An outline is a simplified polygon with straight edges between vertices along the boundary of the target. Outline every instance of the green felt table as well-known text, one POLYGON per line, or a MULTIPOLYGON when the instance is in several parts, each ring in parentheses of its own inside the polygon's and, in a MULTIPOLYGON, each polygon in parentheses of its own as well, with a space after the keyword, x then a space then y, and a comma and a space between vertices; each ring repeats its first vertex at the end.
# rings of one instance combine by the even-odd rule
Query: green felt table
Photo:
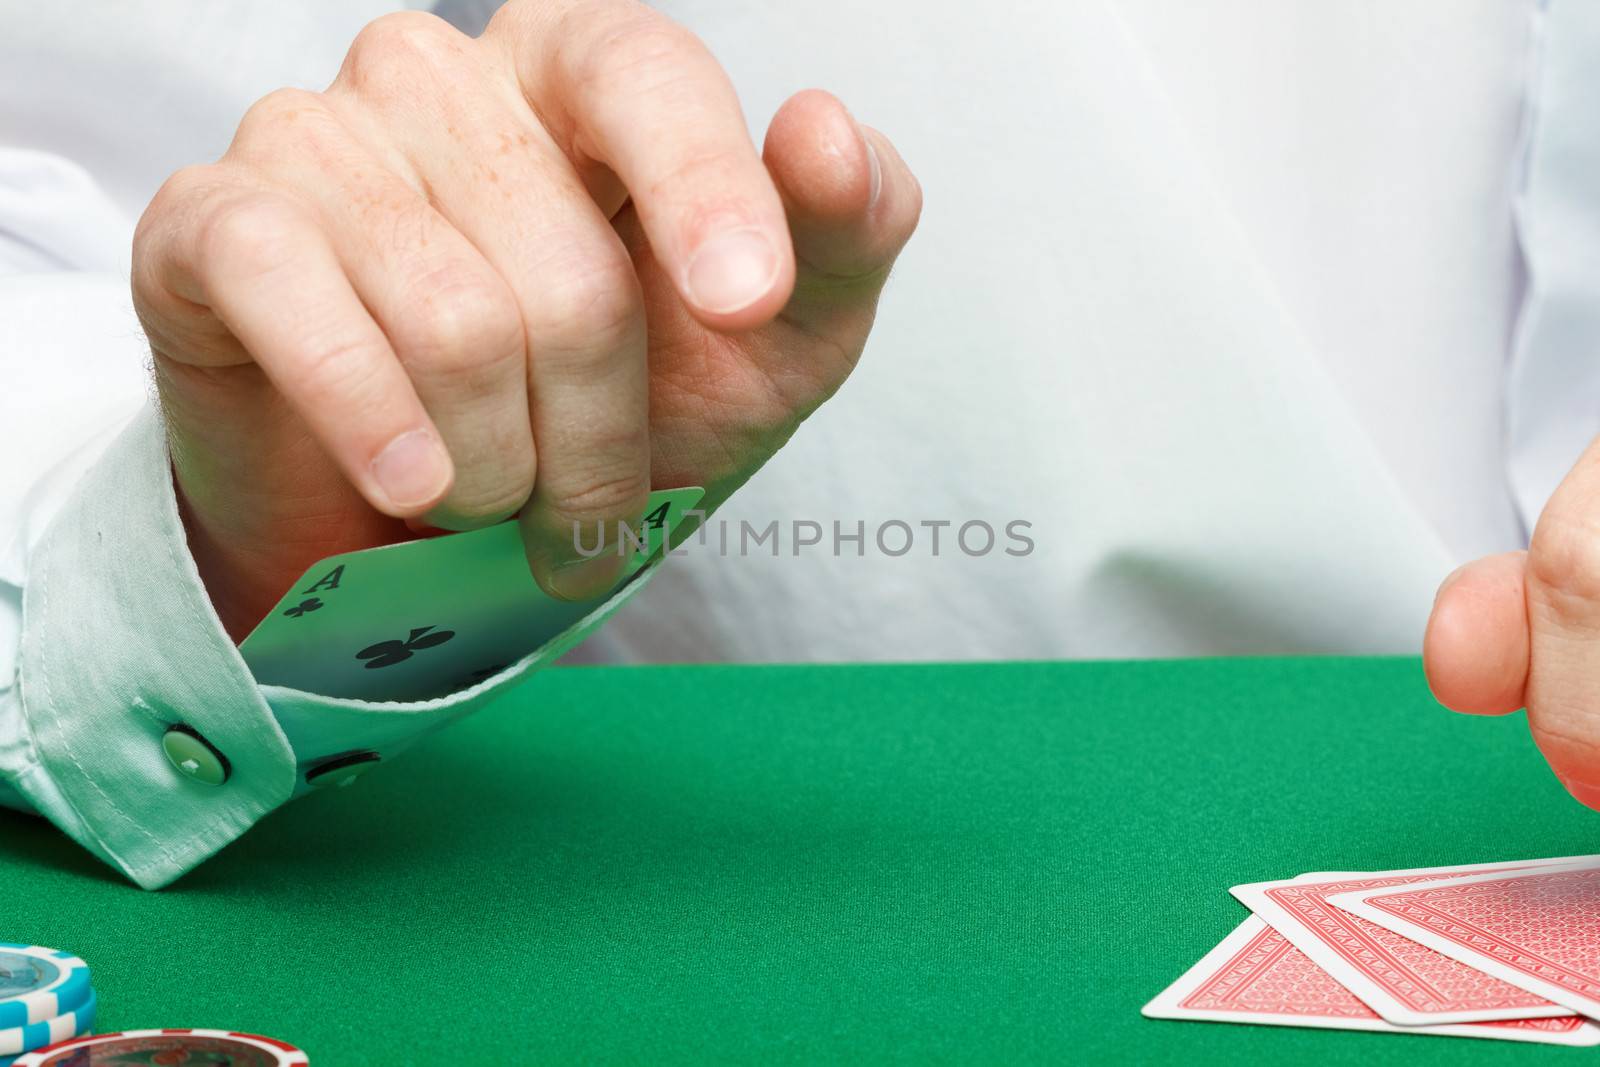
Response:
POLYGON ((1469 1040, 1143 1020, 1138 1009, 1244 917, 1227 886, 1318 869, 1378 869, 1600 851, 1600 818, 1569 801, 1539 760, 1521 720, 1453 717, 1431 701, 1416 661, 1327 659, 933 666, 584 668, 554 670, 345 790, 313 795, 273 815, 235 846, 167 891, 147 894, 117 880, 36 819, 0 814, 0 936, 77 951, 94 966, 105 1029, 192 1025, 260 1031, 300 1043, 320 1067, 372 1064, 769 1061, 1490 1063, 1595 1055, 1584 1051, 1469 1040))

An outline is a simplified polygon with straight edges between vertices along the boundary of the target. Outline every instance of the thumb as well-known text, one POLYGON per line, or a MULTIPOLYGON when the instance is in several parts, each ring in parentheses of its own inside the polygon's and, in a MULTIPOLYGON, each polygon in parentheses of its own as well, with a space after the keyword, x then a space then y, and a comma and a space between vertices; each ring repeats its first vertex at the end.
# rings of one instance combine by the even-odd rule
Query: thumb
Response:
POLYGON ((922 188, 886 135, 858 124, 838 99, 822 90, 805 90, 788 99, 771 120, 762 156, 784 203, 797 259, 796 287, 782 317, 785 321, 815 336, 833 339, 859 354, 879 295, 893 262, 916 228, 922 205, 922 188))
POLYGON ((1582 803, 1600 810, 1600 443, 1592 443, 1554 493, 1539 520, 1530 545, 1527 572, 1527 604, 1531 635, 1531 665, 1526 704, 1535 741, 1564 785, 1582 803))
POLYGON ((1524 579, 1527 553, 1518 551, 1484 558, 1465 565, 1447 577, 1440 586, 1427 627, 1423 648, 1424 667, 1430 687, 1439 702, 1455 711, 1476 714, 1505 714, 1523 706, 1529 667, 1529 638, 1524 579))

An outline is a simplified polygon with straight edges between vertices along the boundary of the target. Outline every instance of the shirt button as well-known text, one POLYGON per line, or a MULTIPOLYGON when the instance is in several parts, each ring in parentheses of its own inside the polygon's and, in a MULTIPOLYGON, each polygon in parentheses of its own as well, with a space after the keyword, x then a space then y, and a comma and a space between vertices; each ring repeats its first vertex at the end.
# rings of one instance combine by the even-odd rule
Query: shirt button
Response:
POLYGON ((228 760, 196 731, 187 726, 177 725, 169 728, 162 740, 163 751, 175 768, 186 777, 206 785, 220 786, 228 780, 231 770, 228 760))
POLYGON ((305 777, 307 784, 316 788, 339 787, 348 786, 382 760, 378 753, 370 751, 359 751, 328 759, 307 771, 305 777))

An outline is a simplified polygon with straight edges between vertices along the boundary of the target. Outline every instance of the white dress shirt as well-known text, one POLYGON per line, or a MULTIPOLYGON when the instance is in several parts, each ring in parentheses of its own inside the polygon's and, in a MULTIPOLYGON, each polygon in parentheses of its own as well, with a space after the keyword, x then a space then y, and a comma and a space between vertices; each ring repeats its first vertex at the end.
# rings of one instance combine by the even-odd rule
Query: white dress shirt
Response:
POLYGON ((694 556, 662 573, 636 607, 577 653, 587 660, 1034 658, 1417 651, 1436 582, 1465 558, 1521 545, 1542 500, 1519 513, 1508 487, 1506 360, 1523 289, 1511 205, 1532 58, 1533 3, 1479 0, 1386 4, 1248 0, 869 4, 832 0, 750 7, 734 0, 665 0, 660 6, 700 32, 730 71, 757 128, 788 94, 812 84, 836 90, 862 121, 889 131, 925 187, 924 220, 892 277, 864 363, 841 391, 722 513, 729 523, 798 516, 823 522, 1029 519, 1038 548, 1026 558, 909 555, 694 556))
MULTIPOLYGON (((925 185, 924 220, 889 284, 865 359, 852 379, 714 520, 712 539, 662 567, 649 588, 578 652, 587 660, 866 660, 1415 651, 1436 581, 1461 559, 1523 543, 1566 444, 1549 449, 1525 479, 1508 429, 1558 417, 1567 443, 1594 433, 1597 405, 1521 387, 1509 373, 1517 316, 1541 294, 1523 278, 1513 204, 1534 212, 1520 147, 1539 72, 1532 0, 1429 0, 1408 5, 1068 0, 1011 3, 669 0, 658 5, 702 35, 735 79, 755 135, 792 91, 822 84, 893 139, 925 185), (1025 525, 1032 552, 962 552, 955 531, 971 522, 1025 525), (779 523, 780 543, 740 556, 739 523, 779 523), (874 543, 897 520, 916 538, 903 555, 874 543), (815 522, 822 544, 795 547, 795 521, 815 522), (832 527, 866 534, 833 552, 832 527), (729 523, 732 550, 718 551, 717 523, 729 523)), ((306 767, 354 748, 390 756, 550 660, 598 622, 598 616, 481 688, 423 705, 373 704, 256 686, 210 611, 185 546, 125 278, 131 223, 169 171, 220 154, 247 104, 278 85, 325 86, 357 29, 389 3, 199 3, 60 8, 0 0, 0 474, 0 779, 104 859, 148 887, 171 881, 303 788, 306 767), (186 780, 159 753, 161 733, 177 723, 199 730, 233 765, 221 788, 186 780)), ((440 9, 470 29, 485 6, 462 0, 440 9)), ((1539 350, 1541 361, 1583 360, 1576 343, 1539 350)))
POLYGON ((213 611, 185 543, 159 414, 148 400, 147 352, 131 307, 126 274, 132 220, 165 174, 187 160, 218 155, 244 106, 281 83, 319 89, 332 75, 351 36, 391 5, 364 3, 280 9, 194 4, 109 9, 87 22, 82 13, 0 8, 0 100, 35 105, 0 109, 0 452, 7 459, 0 471, 0 804, 42 812, 99 858, 147 889, 166 885, 238 837, 269 811, 311 788, 321 769, 352 756, 383 762, 559 657, 644 587, 638 580, 561 634, 474 688, 425 702, 367 702, 256 684, 213 611), (199 735, 228 767, 226 782, 209 784, 164 754, 163 742, 175 729, 199 735))

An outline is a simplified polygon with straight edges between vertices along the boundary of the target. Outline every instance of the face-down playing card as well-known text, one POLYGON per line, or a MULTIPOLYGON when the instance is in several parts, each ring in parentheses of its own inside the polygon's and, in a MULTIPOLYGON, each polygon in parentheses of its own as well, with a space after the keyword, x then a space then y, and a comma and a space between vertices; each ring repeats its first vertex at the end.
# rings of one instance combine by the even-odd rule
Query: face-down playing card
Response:
POLYGON ((1142 1013, 1149 1018, 1210 1021, 1396 1033, 1430 1036, 1454 1036, 1567 1045, 1600 1045, 1600 1028, 1575 1016, 1495 1022, 1403 1027, 1386 1022, 1262 919, 1252 915, 1179 979, 1145 1006, 1142 1013))
POLYGON ((1377 873, 1280 880, 1233 887, 1231 893, 1386 1020, 1404 1026, 1570 1015, 1572 1010, 1460 962, 1328 903, 1331 895, 1361 890, 1376 890, 1447 878, 1573 862, 1577 857, 1559 859, 1425 868, 1377 873))
POLYGON ((1328 898, 1334 905, 1500 979, 1593 1018, 1600 1018, 1600 857, 1577 863, 1424 882, 1412 885, 1341 893, 1328 898))
MULTIPOLYGON (((530 575, 519 524, 513 520, 489 528, 337 555, 313 565, 241 644, 240 651, 258 683, 294 688, 326 696, 395 701, 429 699, 477 684, 527 655, 595 609, 606 597, 584 602, 560 601, 545 594, 530 575)), ((684 515, 704 494, 698 487, 655 492, 624 550, 632 552, 620 584, 625 584, 662 548, 671 531, 684 529, 684 515)))

